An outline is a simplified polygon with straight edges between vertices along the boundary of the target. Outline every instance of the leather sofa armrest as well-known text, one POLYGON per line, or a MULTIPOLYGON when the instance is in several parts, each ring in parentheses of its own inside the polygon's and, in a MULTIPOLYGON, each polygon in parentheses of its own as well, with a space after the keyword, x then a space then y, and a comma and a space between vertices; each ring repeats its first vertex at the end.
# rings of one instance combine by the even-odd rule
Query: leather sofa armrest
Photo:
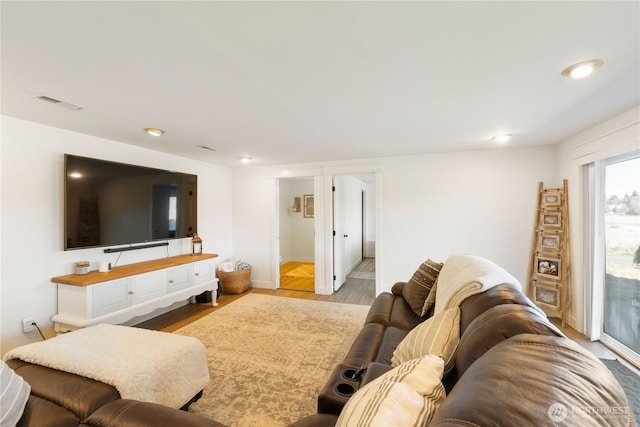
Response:
MULTIPOLYGON (((29 405, 33 402, 34 408, 48 407, 44 414, 51 414, 51 410, 58 409, 62 412, 72 414, 78 419, 82 420, 101 407, 109 402, 120 399, 120 394, 113 386, 85 377, 14 359, 6 363, 31 386, 31 397, 29 405)), ((42 413, 38 411, 32 411, 34 426, 42 418, 38 418, 42 413)))
POLYGON ((404 287, 406 284, 406 282, 397 282, 392 286, 391 291, 391 293, 394 295, 398 296, 402 296, 404 287))
POLYGON ((338 419, 338 415, 319 413, 305 417, 295 422, 288 427, 334 427, 338 419))
POLYGON ((80 426, 83 427, 142 427, 147 426, 151 427, 162 426, 201 427, 225 427, 224 425, 210 419, 184 411, 153 403, 126 399, 121 399, 108 403, 89 416, 80 426))

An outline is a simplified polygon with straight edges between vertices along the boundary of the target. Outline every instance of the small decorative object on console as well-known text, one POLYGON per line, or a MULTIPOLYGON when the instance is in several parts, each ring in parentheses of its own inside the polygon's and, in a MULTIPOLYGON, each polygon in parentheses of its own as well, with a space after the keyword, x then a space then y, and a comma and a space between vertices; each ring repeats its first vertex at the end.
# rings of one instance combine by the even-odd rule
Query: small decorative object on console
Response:
POLYGON ((77 274, 81 275, 88 274, 90 270, 90 262, 88 261, 79 261, 81 262, 76 262, 74 268, 74 273, 77 274))
POLYGON ((192 254, 194 255, 198 254, 202 254, 202 239, 195 233, 194 232, 192 239, 192 254))

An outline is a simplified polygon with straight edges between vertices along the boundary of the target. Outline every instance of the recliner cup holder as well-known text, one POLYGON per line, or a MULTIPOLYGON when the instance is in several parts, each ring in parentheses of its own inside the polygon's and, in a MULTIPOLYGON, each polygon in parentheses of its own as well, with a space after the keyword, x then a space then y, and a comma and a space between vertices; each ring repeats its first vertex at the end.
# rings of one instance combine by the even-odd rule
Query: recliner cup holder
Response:
POLYGON ((342 372, 342 375, 345 379, 354 380, 354 376, 357 371, 358 370, 353 369, 349 369, 342 372))
POLYGON ((351 396, 355 392, 355 388, 353 385, 345 383, 341 383, 336 386, 336 391, 340 394, 344 396, 351 396))

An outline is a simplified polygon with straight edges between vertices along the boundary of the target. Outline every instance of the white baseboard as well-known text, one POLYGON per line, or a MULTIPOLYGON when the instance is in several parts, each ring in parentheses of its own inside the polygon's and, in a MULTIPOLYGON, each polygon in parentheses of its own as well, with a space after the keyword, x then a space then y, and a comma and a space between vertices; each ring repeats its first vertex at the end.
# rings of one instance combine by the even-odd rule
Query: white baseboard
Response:
POLYGON ((256 288, 267 289, 275 289, 275 287, 273 283, 269 281, 259 281, 251 280, 250 285, 250 287, 256 288))

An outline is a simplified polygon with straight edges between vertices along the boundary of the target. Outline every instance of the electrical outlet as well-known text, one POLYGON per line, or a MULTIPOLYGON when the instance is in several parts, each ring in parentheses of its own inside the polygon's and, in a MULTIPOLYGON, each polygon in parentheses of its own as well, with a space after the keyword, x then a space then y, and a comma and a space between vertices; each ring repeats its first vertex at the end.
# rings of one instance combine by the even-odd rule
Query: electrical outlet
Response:
POLYGON ((30 317, 23 319, 23 332, 26 333, 34 331, 36 329, 35 322, 35 318, 31 317, 30 317))

